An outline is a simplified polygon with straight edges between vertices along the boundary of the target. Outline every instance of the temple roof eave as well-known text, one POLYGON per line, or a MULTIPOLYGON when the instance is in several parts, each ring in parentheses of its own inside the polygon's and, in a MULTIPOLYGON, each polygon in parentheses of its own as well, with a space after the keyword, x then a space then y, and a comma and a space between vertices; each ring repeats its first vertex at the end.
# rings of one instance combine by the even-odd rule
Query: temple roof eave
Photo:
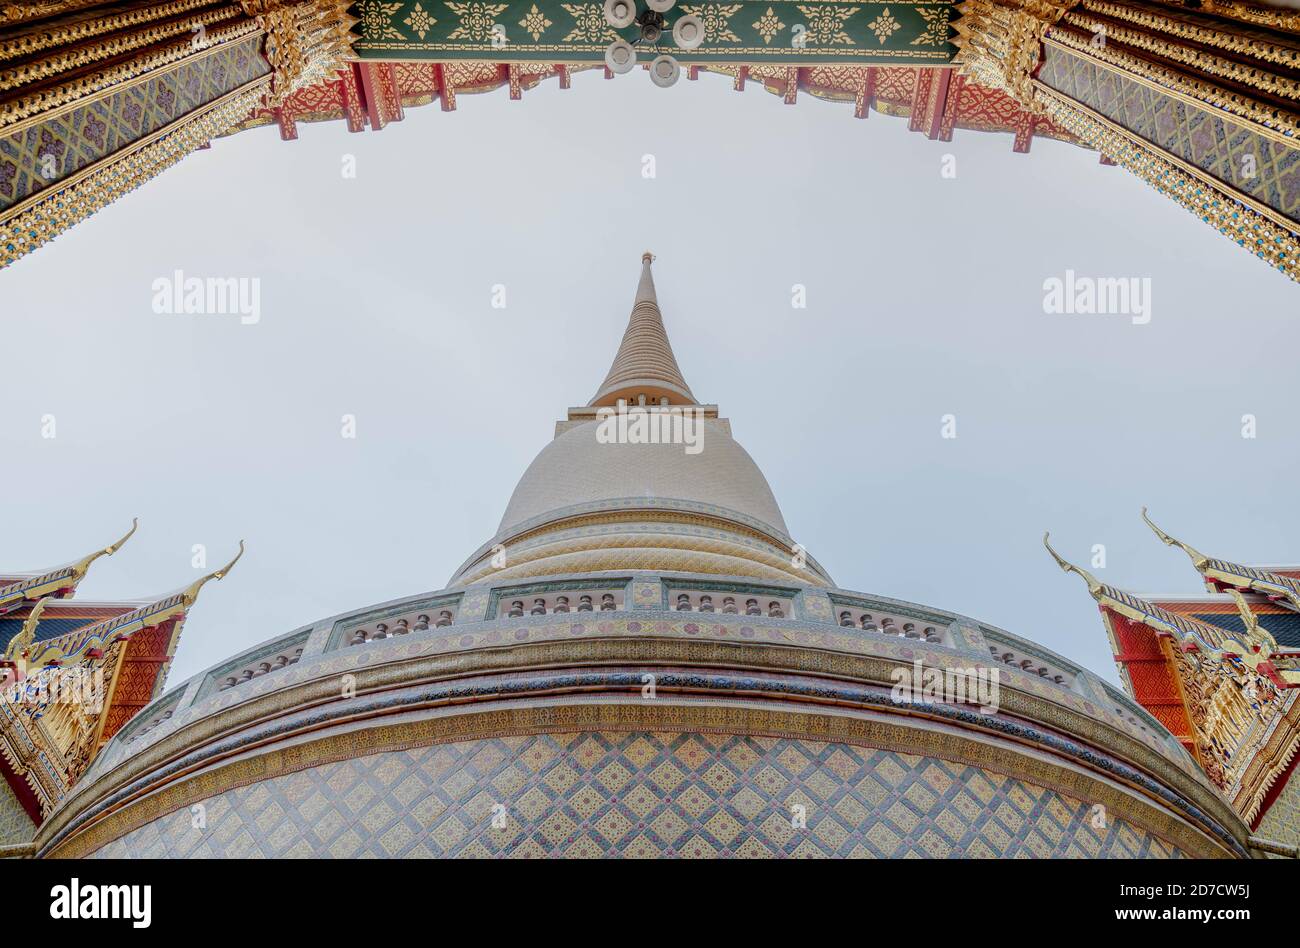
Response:
POLYGON ((83 557, 40 572, 12 574, 14 581, 0 586, 0 613, 12 610, 19 603, 26 600, 36 600, 53 595, 65 597, 71 594, 95 561, 102 557, 113 555, 132 537, 138 528, 138 518, 134 518, 129 530, 116 541, 83 557))

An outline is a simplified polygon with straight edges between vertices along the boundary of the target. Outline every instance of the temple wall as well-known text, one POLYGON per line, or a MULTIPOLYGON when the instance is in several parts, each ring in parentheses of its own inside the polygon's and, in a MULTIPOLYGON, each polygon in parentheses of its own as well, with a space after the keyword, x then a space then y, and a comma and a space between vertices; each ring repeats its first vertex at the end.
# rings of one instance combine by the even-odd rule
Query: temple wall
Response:
POLYGON ((892 857, 1181 857, 1179 849, 1121 819, 1098 819, 1090 803, 976 766, 841 743, 685 732, 573 732, 467 740, 330 762, 222 792, 198 805, 181 807, 99 848, 100 857, 248 857, 589 856, 892 857), (505 807, 505 828, 492 828, 494 807, 505 807), (793 827, 796 804, 805 807, 806 828, 793 827))
POLYGON ((9 845, 31 843, 35 832, 35 826, 7 783, 0 779, 0 845, 9 845))
POLYGON ((1295 778, 1293 770, 1287 784, 1264 815, 1256 830, 1256 835, 1278 842, 1291 845, 1300 845, 1300 781, 1295 778))

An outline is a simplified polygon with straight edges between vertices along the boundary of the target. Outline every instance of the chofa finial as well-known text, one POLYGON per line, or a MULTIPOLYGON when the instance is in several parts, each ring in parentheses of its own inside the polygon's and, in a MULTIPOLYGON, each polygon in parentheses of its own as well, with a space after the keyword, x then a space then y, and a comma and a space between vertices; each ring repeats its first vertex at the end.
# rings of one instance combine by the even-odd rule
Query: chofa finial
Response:
POLYGON ((1142 518, 1162 542, 1170 546, 1175 546, 1183 550, 1192 560, 1195 566, 1199 569, 1209 559, 1204 554, 1184 543, 1172 537, 1159 528, 1148 516, 1145 505, 1142 509, 1142 518))
POLYGON ((121 538, 105 547, 83 558, 73 565, 73 570, 75 577, 78 581, 85 576, 91 564, 100 557, 113 555, 125 542, 131 538, 138 528, 138 518, 133 518, 132 527, 121 538))
POLYGON ((1062 558, 1054 549, 1049 542, 1050 532, 1045 532, 1043 540, 1044 545, 1053 558, 1063 571, 1076 573, 1087 583, 1089 591, 1095 597, 1101 589, 1101 583, 1090 573, 1062 558))
POLYGON ((193 583, 182 593, 187 605, 191 605, 197 596, 200 589, 208 582, 215 579, 219 581, 224 578, 244 554, 245 545, 242 539, 239 543, 239 550, 233 559, 224 566, 206 575, 193 583))

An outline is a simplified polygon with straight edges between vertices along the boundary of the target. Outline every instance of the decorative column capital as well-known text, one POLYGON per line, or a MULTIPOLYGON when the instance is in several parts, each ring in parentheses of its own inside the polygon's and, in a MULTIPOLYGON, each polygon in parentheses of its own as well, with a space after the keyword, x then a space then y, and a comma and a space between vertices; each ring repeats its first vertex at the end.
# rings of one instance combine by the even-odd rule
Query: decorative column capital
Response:
POLYGON ((269 108, 278 107, 292 92, 325 78, 344 66, 349 57, 353 38, 351 28, 359 21, 347 13, 351 0, 238 0, 245 14, 255 19, 266 34, 265 55, 274 70, 274 80, 266 103, 269 108))
POLYGON ((960 65, 962 74, 973 77, 979 84, 1007 91, 1025 110, 1037 111, 1031 76, 1041 61, 1043 36, 1080 0, 965 0, 957 6, 960 16, 953 24, 957 34, 953 42, 960 49, 954 61, 960 65))

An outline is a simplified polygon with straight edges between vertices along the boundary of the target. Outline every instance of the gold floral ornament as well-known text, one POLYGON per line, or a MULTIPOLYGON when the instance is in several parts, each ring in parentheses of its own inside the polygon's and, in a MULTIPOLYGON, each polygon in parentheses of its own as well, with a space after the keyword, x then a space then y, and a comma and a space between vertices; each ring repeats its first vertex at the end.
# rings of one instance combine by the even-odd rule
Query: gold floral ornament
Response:
POLYGON ((706 5, 691 5, 683 4, 681 8, 685 14, 697 16, 703 25, 706 42, 712 43, 721 42, 740 42, 740 38, 729 28, 729 18, 742 10, 742 4, 726 5, 711 3, 706 5))
POLYGON ((406 38, 392 25, 391 18, 400 11, 402 5, 398 3, 386 3, 381 0, 362 0, 357 6, 363 38, 371 40, 401 40, 406 38))
POLYGON ((423 40, 426 34, 437 21, 417 2, 403 22, 416 34, 419 39, 423 40))
POLYGON ((533 4, 530 10, 518 24, 533 37, 534 42, 538 41, 547 28, 554 24, 538 9, 537 4, 533 4))
POLYGON ((579 4, 561 3, 561 7, 575 19, 575 27, 564 37, 564 42, 582 42, 601 43, 615 40, 619 38, 608 25, 604 17, 602 5, 597 3, 579 4))
POLYGON ((786 26, 774 12, 773 8, 769 7, 765 13, 753 24, 753 28, 762 36, 765 44, 770 44, 772 38, 786 26))
MULTIPOLYGON (((819 45, 856 45, 852 39, 843 29, 844 21, 858 11, 858 7, 843 7, 828 5, 808 6, 798 5, 797 9, 808 19, 807 28, 808 33, 813 42, 819 45)), ((888 14, 887 7, 883 14, 888 14)))
POLYGON ((872 22, 868 24, 868 28, 876 35, 879 42, 882 46, 890 36, 899 29, 901 25, 891 14, 887 6, 872 22))
POLYGON ((941 46, 948 42, 949 36, 949 20, 950 8, 946 6, 935 9, 918 8, 917 11, 925 21, 926 25, 921 34, 911 42, 912 46, 921 45, 941 46))
POLYGON ((507 9, 508 4, 491 4, 480 2, 451 2, 445 3, 459 18, 460 22, 456 29, 451 32, 448 38, 453 40, 458 39, 478 42, 489 41, 492 37, 495 18, 507 9))

